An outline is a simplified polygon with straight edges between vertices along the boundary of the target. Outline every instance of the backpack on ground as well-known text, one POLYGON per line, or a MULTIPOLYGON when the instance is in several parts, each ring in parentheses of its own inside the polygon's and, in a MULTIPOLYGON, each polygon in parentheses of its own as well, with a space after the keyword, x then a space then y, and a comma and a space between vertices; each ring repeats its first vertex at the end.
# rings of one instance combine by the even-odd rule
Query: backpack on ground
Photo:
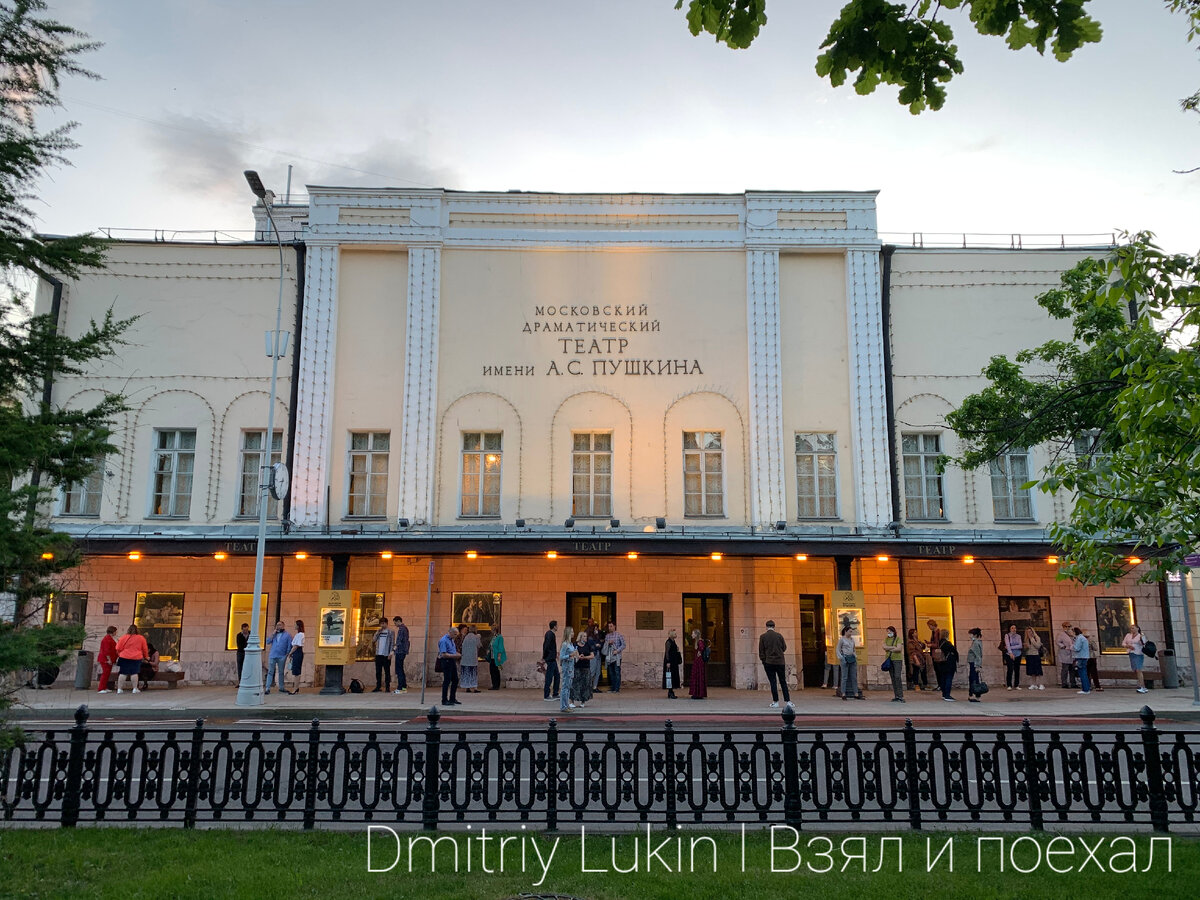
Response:
POLYGON ((357 679, 351 679, 349 686, 349 693, 360 694, 364 692, 364 688, 361 682, 357 679))

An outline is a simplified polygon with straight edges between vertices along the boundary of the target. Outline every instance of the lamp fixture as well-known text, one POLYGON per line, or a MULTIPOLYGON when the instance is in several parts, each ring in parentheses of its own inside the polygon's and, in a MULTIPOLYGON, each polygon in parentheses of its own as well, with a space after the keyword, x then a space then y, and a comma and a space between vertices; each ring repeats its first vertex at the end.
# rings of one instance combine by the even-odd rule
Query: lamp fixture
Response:
POLYGON ((634 560, 638 559, 639 554, 635 551, 629 551, 626 555, 627 559, 634 560))
POLYGON ((801 562, 805 562, 808 558, 807 554, 800 553, 795 555, 795 560, 801 562))
POLYGON ((49 561, 54 559, 54 555, 53 552, 48 551, 41 553, 41 559, 49 561))
POLYGON ((965 564, 972 564, 975 562, 975 558, 971 555, 967 555, 963 557, 962 562, 965 564))
POLYGON ((308 554, 304 551, 297 551, 294 555, 296 560, 302 561, 308 558, 308 554))
POLYGON ((611 518, 609 523, 610 527, 614 529, 620 527, 620 520, 615 518, 611 518))
POLYGON ((515 527, 518 529, 522 529, 526 527, 526 520, 523 518, 519 518, 515 520, 515 527))
POLYGON ((385 560, 389 560, 393 558, 393 552, 389 550, 385 550, 380 552, 381 559, 385 560))
POLYGON ((568 517, 564 523, 564 527, 568 529, 573 529, 575 526, 575 519, 572 517, 568 517))
POLYGON ((666 529, 667 525, 665 517, 657 517, 655 520, 655 526, 657 530, 662 530, 666 529))
POLYGON ((1059 557, 1055 555, 1051 555, 1046 558, 1046 562, 1049 564, 1056 565, 1059 563, 1059 557))
POLYGON ((468 559, 476 559, 478 555, 477 551, 473 550, 469 550, 465 552, 468 559))
POLYGON ((889 561, 889 556, 882 554, 876 556, 877 561, 881 563, 885 563, 889 561))
POLYGON ((546 552, 546 558, 552 560, 557 559, 558 555, 557 551, 551 550, 546 552))
POLYGON ((786 531, 787 526, 787 522, 784 520, 780 520, 775 522, 775 529, 781 532, 786 531))
POLYGON ((132 561, 137 561, 141 559, 142 555, 139 551, 132 551, 128 553, 127 558, 132 561))
POLYGON ((1140 557, 1132 556, 1128 558, 1129 564, 1135 566, 1140 564, 1144 561, 1140 557))
POLYGON ((410 527, 410 520, 407 518, 399 518, 397 522, 398 528, 402 529, 406 529, 410 527))
POLYGON ((223 561, 228 558, 228 554, 224 551, 217 551, 213 553, 213 558, 218 561, 223 561))
POLYGON ((723 558, 723 554, 719 551, 715 551, 710 554, 711 560, 720 562, 723 558))

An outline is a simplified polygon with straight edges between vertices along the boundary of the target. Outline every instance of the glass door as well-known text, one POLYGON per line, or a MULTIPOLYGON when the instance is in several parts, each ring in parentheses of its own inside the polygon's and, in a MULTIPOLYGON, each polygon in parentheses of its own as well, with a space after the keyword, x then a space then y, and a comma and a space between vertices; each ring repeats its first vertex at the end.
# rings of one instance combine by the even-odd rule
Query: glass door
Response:
MULTIPOLYGON (((594 621, 602 633, 606 633, 608 622, 616 622, 616 593, 568 593, 566 599, 566 625, 570 626, 576 634, 587 628, 590 621, 594 621)), ((607 672, 602 665, 600 684, 607 685, 607 672)))
POLYGON ((709 686, 729 686, 731 682, 731 672, 729 650, 728 617, 729 595, 683 595, 683 614, 684 626, 683 641, 684 669, 683 680, 685 685, 689 683, 691 667, 695 654, 695 645, 691 632, 698 629, 710 647, 710 657, 707 667, 707 682, 709 686))
POLYGON ((802 656, 802 684, 806 687, 820 687, 824 684, 825 670, 825 603, 823 595, 799 595, 799 612, 800 644, 802 656))

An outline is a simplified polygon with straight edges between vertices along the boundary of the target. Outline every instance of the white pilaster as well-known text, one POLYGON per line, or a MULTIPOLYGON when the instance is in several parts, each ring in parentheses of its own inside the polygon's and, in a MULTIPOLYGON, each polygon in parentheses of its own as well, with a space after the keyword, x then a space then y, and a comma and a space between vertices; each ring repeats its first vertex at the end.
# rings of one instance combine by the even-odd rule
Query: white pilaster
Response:
POLYGON ((336 347, 338 245, 309 243, 307 256, 306 287, 299 364, 291 519, 298 526, 318 526, 324 521, 326 488, 328 478, 336 347))
POLYGON ((439 322, 441 247, 410 247, 408 253, 409 266, 401 448, 399 515, 415 524, 427 524, 433 521, 436 456, 436 417, 439 322))
POLYGON ((747 255, 747 309, 750 404, 749 428, 750 434, 750 512, 752 525, 768 525, 786 518, 783 432, 779 278, 778 250, 748 250, 747 255))
POLYGON ((867 526, 884 527, 891 521, 891 505, 884 363, 883 354, 885 336, 882 315, 882 299, 878 250, 851 250, 847 252, 847 281, 852 448, 856 503, 856 523, 867 526))

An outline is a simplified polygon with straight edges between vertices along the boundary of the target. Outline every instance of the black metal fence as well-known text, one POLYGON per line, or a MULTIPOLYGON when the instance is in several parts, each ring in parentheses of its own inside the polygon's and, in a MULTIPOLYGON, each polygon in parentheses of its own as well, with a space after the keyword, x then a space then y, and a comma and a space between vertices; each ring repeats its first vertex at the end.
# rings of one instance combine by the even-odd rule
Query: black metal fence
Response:
POLYGON ((618 727, 488 726, 465 724, 443 729, 435 707, 424 726, 409 730, 312 724, 308 728, 207 727, 201 718, 190 728, 89 728, 87 707, 79 707, 75 727, 35 733, 23 746, 0 753, 0 810, 6 823, 81 824, 263 825, 332 828, 372 823, 425 830, 474 824, 498 828, 574 829, 581 825, 617 828, 649 823, 669 827, 783 823, 799 828, 877 827, 1078 828, 1102 825, 1178 831, 1200 831, 1200 741, 1185 733, 1160 732, 1153 711, 1143 707, 1141 729, 1003 727, 983 729, 916 729, 910 719, 900 728, 797 729, 793 710, 785 710, 780 728, 622 724, 618 727))

